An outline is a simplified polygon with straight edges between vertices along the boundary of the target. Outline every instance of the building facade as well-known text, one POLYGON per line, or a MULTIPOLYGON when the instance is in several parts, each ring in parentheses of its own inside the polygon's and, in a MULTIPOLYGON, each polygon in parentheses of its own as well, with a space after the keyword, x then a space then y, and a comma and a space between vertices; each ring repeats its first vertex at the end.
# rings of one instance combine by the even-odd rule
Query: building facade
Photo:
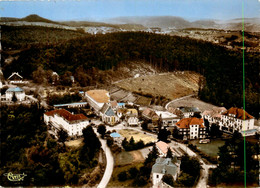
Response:
POLYGON ((92 108, 98 113, 101 109, 105 103, 109 103, 110 101, 110 96, 108 91, 104 90, 90 90, 85 93, 85 96, 88 102, 91 107, 92 108))
POLYGON ((190 118, 185 118, 176 123, 176 125, 179 131, 179 134, 183 136, 183 139, 202 139, 206 137, 206 126, 205 128, 203 119, 195 118, 197 117, 194 117, 190 118))
POLYGON ((13 97, 15 96, 17 100, 17 101, 21 101, 25 100, 25 93, 23 89, 19 87, 15 87, 17 88, 10 88, 6 90, 6 100, 8 101, 12 101, 13 97))
POLYGON ((75 114, 77 115, 72 114, 68 111, 63 109, 57 109, 59 110, 55 110, 44 113, 44 123, 45 121, 46 125, 49 125, 52 131, 57 135, 58 131, 61 129, 63 129, 67 131, 69 136, 73 137, 74 136, 81 136, 82 134, 82 130, 89 125, 89 121, 87 117, 82 114, 75 114))
POLYGON ((157 158, 155 163, 152 168, 152 178, 153 186, 156 187, 159 185, 162 179, 162 178, 165 174, 169 174, 173 176, 174 182, 176 180, 180 173, 180 162, 175 156, 173 160, 170 158, 157 158), (174 163, 171 161, 175 161, 174 163))

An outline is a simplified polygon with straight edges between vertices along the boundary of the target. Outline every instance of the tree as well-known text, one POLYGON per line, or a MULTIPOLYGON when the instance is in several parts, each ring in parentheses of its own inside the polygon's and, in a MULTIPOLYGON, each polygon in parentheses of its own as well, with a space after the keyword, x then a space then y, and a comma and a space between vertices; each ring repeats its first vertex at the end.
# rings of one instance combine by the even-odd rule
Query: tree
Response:
POLYGON ((94 131, 92 127, 92 126, 88 125, 90 126, 88 126, 82 130, 83 134, 83 138, 84 138, 83 142, 84 144, 81 150, 80 155, 81 160, 84 161, 88 162, 94 158, 96 152, 98 152, 101 146, 101 144, 94 131))
POLYGON ((173 158, 173 154, 171 149, 172 148, 168 147, 167 154, 166 153, 166 158, 173 158))
POLYGON ((162 181, 171 186, 173 186, 174 182, 173 176, 169 174, 164 174, 162 178, 162 181))
POLYGON ((42 67, 43 66, 39 66, 36 71, 35 70, 32 74, 33 80, 35 83, 41 83, 39 84, 46 83, 47 83, 46 72, 42 67))
POLYGON ((17 98, 15 92, 12 97, 12 101, 15 102, 17 102, 17 98))
POLYGON ((222 135, 222 131, 220 131, 220 129, 219 125, 218 125, 214 123, 213 122, 210 128, 210 136, 213 137, 221 137, 222 135))
POLYGON ((64 143, 68 137, 68 132, 65 130, 61 128, 58 132, 58 141, 63 143, 64 146, 65 144, 64 143))
POLYGON ((125 148, 128 144, 128 142, 126 138, 124 138, 124 140, 122 142, 122 147, 125 148))
POLYGON ((157 149, 156 145, 154 145, 151 152, 150 152, 145 160, 144 165, 145 163, 145 166, 149 168, 149 167, 153 167, 152 166, 155 162, 159 155, 158 149, 157 149))
POLYGON ((118 176, 118 180, 121 181, 126 181, 127 179, 127 172, 125 171, 123 171, 119 173, 118 176))
POLYGON ((112 146, 114 142, 113 138, 112 137, 108 137, 107 139, 107 143, 108 147, 112 146))
POLYGON ((65 74, 64 74, 60 77, 60 81, 62 85, 69 86, 73 85, 72 84, 72 78, 71 80, 72 73, 70 71, 66 71, 65 74))
POLYGON ((129 144, 132 145, 136 144, 135 143, 135 141, 132 135, 129 141, 129 144))
POLYGON ((169 135, 170 135, 170 133, 166 128, 166 127, 163 129, 159 130, 158 136, 158 140, 160 140, 165 142, 169 141, 167 140, 169 135))
POLYGON ((172 132, 172 136, 177 139, 180 137, 178 128, 176 127, 174 127, 172 132))
POLYGON ((194 157, 190 158, 188 155, 184 155, 181 160, 181 164, 180 168, 183 172, 188 174, 195 178, 200 175, 200 170, 201 168, 200 163, 198 159, 194 157))
POLYGON ((103 139, 106 132, 106 126, 104 124, 100 124, 98 127, 97 132, 102 135, 101 136, 103 139))
POLYGON ((148 130, 148 126, 149 120, 146 120, 146 119, 142 122, 141 126, 143 130, 148 130))
POLYGON ((132 179, 136 177, 138 173, 138 171, 136 167, 133 167, 129 169, 129 174, 131 179, 132 177, 132 179))
POLYGON ((195 180, 196 179, 189 174, 187 173, 182 173, 180 177, 178 179, 178 183, 179 183, 185 187, 192 187, 194 183, 195 180))

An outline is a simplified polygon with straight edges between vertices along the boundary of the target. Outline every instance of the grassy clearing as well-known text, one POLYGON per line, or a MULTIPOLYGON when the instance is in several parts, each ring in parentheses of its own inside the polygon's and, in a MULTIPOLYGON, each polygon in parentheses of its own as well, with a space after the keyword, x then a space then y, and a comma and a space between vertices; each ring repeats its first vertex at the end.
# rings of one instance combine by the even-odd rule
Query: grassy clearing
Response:
POLYGON ((206 144, 200 144, 198 140, 194 140, 190 142, 198 147, 197 148, 206 154, 210 156, 214 157, 218 156, 219 149, 217 149, 225 144, 225 141, 224 141, 220 139, 215 139, 217 140, 211 140, 211 142, 206 144))
POLYGON ((145 96, 141 96, 137 99, 136 104, 147 106, 149 106, 151 104, 152 98, 144 97, 145 96))
POLYGON ((115 84, 117 85, 117 86, 130 91, 133 92, 141 92, 145 94, 151 94, 154 96, 163 96, 170 99, 174 99, 195 93, 197 93, 198 89, 198 84, 200 75, 196 73, 182 72, 176 72, 174 73, 170 73, 151 75, 143 76, 136 78, 123 80, 115 84))
POLYGON ((65 142, 65 145, 68 147, 73 147, 77 148, 81 146, 83 141, 83 138, 79 138, 81 139, 73 140, 65 142))
POLYGON ((132 136, 136 142, 140 141, 141 140, 146 144, 150 142, 155 142, 157 139, 151 136, 141 133, 141 132, 129 129, 122 129, 124 130, 119 130, 119 134, 126 138, 127 140, 131 140, 130 139, 132 136))
POLYGON ((137 150, 135 151, 128 152, 124 151, 116 155, 115 160, 115 165, 117 166, 121 166, 128 165, 139 162, 143 162, 144 160, 144 158, 141 152, 142 151, 137 150))
POLYGON ((134 164, 122 166, 117 166, 114 168, 112 176, 108 185, 108 187, 132 187, 133 179, 129 179, 125 181, 122 182, 118 181, 118 174, 123 171, 128 171, 130 168, 135 167, 138 169, 144 164, 142 163, 134 163, 134 164))

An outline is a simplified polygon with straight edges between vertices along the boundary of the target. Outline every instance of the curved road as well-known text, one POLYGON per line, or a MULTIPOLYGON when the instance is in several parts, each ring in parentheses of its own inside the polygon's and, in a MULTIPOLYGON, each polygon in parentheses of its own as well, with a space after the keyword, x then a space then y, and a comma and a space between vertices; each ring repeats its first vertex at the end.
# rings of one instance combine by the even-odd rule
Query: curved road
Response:
POLYGON ((105 172, 100 183, 99 182, 98 188, 105 188, 107 185, 112 175, 114 166, 114 161, 113 156, 109 147, 107 146, 106 141, 107 140, 101 139, 99 136, 99 139, 102 145, 102 149, 104 150, 106 157, 106 167, 105 172))
POLYGON ((179 98, 173 100, 169 102, 165 105, 165 109, 168 110, 168 105, 173 102, 183 99, 194 96, 197 94, 193 94, 179 98))

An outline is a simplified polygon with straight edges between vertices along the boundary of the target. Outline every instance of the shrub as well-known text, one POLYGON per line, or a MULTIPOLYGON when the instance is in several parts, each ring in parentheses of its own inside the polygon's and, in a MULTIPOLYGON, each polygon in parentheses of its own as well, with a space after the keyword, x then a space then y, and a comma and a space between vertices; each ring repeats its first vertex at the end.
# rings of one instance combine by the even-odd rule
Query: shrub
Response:
POLYGON ((126 181, 127 179, 127 172, 125 171, 123 171, 119 173, 118 176, 118 180, 121 181, 126 181))
POLYGON ((137 176, 138 172, 138 171, 136 167, 133 167, 129 169, 129 174, 131 179, 135 178, 137 176))

